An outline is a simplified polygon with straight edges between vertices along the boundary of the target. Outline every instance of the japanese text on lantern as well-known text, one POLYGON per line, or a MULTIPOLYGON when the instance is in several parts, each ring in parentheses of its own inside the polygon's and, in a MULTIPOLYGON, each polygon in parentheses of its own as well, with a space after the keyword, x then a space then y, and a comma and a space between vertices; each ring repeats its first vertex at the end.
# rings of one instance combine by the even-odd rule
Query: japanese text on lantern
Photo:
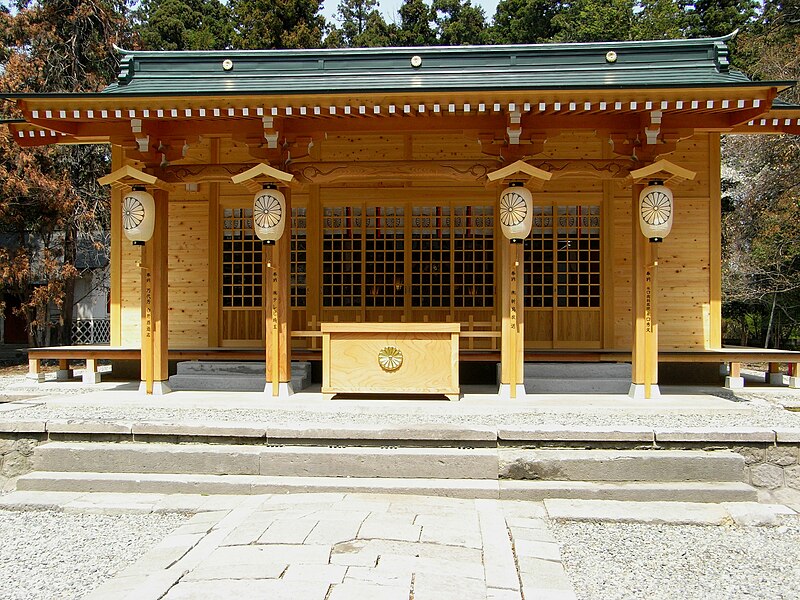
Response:
POLYGON ((652 311, 652 275, 650 270, 648 269, 645 275, 645 308, 644 312, 645 320, 645 330, 648 334, 653 332, 652 311))
POLYGON ((150 271, 146 271, 145 276, 145 338, 151 338, 152 332, 152 275, 150 271))

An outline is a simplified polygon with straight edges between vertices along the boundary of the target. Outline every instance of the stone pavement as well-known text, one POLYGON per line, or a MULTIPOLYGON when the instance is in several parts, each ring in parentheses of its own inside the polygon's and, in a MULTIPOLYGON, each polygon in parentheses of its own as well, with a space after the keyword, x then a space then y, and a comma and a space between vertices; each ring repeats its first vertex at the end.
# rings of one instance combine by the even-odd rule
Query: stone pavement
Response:
POLYGON ((269 597, 274 600, 410 599, 481 599, 504 600, 527 598, 574 599, 574 593, 560 561, 558 546, 547 529, 543 504, 530 502, 504 503, 494 500, 469 500, 412 496, 341 494, 298 494, 273 496, 161 499, 175 507, 197 502, 209 508, 228 508, 198 513, 138 561, 90 595, 88 599, 122 598, 178 600, 269 597))
POLYGON ((797 514, 786 506, 751 503, 702 504, 657 502, 653 503, 573 500, 510 501, 393 495, 330 493, 245 496, 223 496, 41 492, 16 492, 0 497, 0 508, 23 510, 47 508, 68 511, 113 513, 193 511, 194 516, 141 558, 88 596, 88 600, 115 598, 182 600, 268 597, 273 600, 410 599, 567 600, 576 596, 561 561, 559 546, 548 529, 548 520, 602 520, 650 523, 761 526, 777 524, 778 515, 797 514))

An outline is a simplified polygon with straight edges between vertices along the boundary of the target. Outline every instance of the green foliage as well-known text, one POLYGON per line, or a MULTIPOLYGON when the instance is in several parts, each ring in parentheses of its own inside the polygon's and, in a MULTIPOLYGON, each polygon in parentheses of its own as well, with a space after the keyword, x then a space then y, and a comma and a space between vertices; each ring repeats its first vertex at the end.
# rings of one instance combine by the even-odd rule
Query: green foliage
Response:
POLYGON ((540 43, 552 41, 559 29, 553 22, 554 17, 562 10, 563 3, 546 0, 501 0, 497 6, 494 18, 494 25, 492 34, 494 42, 503 44, 540 43))
POLYGON ((584 42, 629 40, 631 35, 634 0, 576 0, 572 2, 564 3, 562 10, 553 17, 553 25, 559 29, 554 36, 554 41, 565 42, 584 42))
POLYGON ((633 17, 631 32, 631 39, 640 40, 673 39, 683 38, 687 36, 689 25, 689 17, 685 2, 670 0, 639 0, 637 10, 633 17))
POLYGON ((434 19, 438 32, 438 37, 437 41, 439 45, 451 46, 486 43, 489 39, 488 31, 486 25, 485 13, 481 7, 472 5, 470 0, 433 0, 432 8, 435 14, 434 19))
POLYGON ((398 46, 428 46, 435 45, 437 41, 436 33, 433 27, 435 20, 435 12, 432 7, 428 6, 424 0, 404 0, 399 10, 400 20, 398 35, 398 46))
POLYGON ((397 36, 397 27, 386 23, 378 8, 378 0, 342 0, 338 6, 336 17, 340 23, 340 28, 333 27, 326 38, 326 46, 331 47, 378 47, 395 45, 397 36))
POLYGON ((688 10, 688 37, 717 37, 726 35, 744 27, 754 22, 760 4, 758 0, 697 0, 692 3, 692 8, 688 10))
POLYGON ((142 48, 152 50, 218 50, 228 48, 231 42, 232 29, 228 7, 217 0, 144 0, 135 14, 136 22, 136 31, 139 36, 142 48))
POLYGON ((228 5, 234 25, 232 40, 232 47, 238 49, 281 49, 314 48, 322 47, 322 34, 325 28, 325 20, 319 13, 322 6, 322 0, 230 0, 228 5))

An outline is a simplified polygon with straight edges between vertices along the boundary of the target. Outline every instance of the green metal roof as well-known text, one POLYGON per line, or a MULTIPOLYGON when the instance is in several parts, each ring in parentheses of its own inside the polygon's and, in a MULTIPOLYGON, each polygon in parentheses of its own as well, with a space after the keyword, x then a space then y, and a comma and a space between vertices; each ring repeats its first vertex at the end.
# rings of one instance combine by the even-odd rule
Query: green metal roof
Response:
MULTIPOLYGON (((120 96, 203 95, 270 95, 411 92, 652 88, 699 88, 755 85, 743 74, 729 68, 727 38, 564 44, 346 49, 162 52, 123 50, 119 80, 105 89, 101 94, 120 96), (412 65, 413 56, 422 59, 419 66, 412 65), (609 52, 616 53, 616 61, 609 60, 609 52)), ((792 82, 778 82, 784 88, 792 82)))

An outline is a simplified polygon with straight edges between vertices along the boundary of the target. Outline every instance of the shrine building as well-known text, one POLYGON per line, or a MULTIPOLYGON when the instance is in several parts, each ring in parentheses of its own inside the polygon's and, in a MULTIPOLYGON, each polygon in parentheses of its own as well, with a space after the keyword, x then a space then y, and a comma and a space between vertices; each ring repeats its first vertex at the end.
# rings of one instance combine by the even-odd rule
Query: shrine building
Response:
MULTIPOLYGON (((720 135, 800 132, 800 111, 775 99, 795 82, 752 81, 729 65, 728 38, 542 45, 243 51, 159 52, 123 50, 118 80, 99 93, 0 94, 15 101, 24 118, 8 124, 20 146, 110 143, 113 166, 101 183, 111 185, 111 347, 85 358, 136 356, 146 392, 166 392, 171 360, 194 358, 265 360, 265 393, 290 394, 291 360, 322 361, 322 393, 442 394, 458 398, 460 365, 476 362, 499 364, 498 393, 510 399, 522 396, 525 362, 631 362, 631 396, 657 396, 659 363, 737 363, 749 355, 721 347, 720 135), (646 233, 642 226, 672 226, 666 233, 646 233), (143 226, 143 245, 130 242, 143 226)), ((783 352, 781 362, 800 362, 783 352)))

